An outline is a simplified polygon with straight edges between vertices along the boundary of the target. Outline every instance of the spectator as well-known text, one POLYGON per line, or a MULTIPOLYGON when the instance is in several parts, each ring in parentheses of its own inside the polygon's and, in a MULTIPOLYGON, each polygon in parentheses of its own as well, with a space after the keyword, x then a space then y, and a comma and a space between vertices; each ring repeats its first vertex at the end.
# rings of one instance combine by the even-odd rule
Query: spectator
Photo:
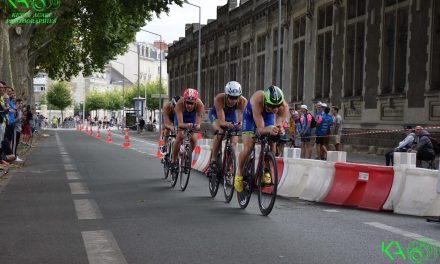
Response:
POLYGON ((54 128, 58 128, 58 120, 59 120, 55 115, 52 119, 52 127, 54 128))
POLYGON ((2 141, 1 142, 1 147, 2 151, 1 155, 1 159, 7 162, 11 162, 16 160, 16 156, 13 153, 11 148, 10 147, 11 144, 7 138, 6 138, 2 141))
POLYGON ((434 150, 433 145, 429 137, 430 135, 429 133, 420 126, 416 126, 415 129, 415 144, 410 151, 410 152, 414 153, 418 153, 416 155, 417 160, 424 161, 430 161, 434 159, 435 158, 435 154, 434 150))
POLYGON ((293 140, 293 146, 299 148, 301 147, 300 132, 301 127, 299 115, 298 111, 296 111, 292 108, 291 107, 290 112, 289 125, 290 123, 289 131, 293 140))
POLYGON ((317 159, 322 160, 326 159, 327 149, 325 143, 325 138, 327 138, 331 127, 333 122, 332 116, 330 114, 329 116, 330 110, 331 109, 324 104, 323 103, 323 107, 325 107, 324 114, 318 116, 317 124, 315 132, 316 138, 316 145, 317 159))
POLYGON ((31 124, 33 121, 33 115, 29 105, 26 106, 26 110, 24 113, 24 120, 22 136, 22 143, 26 145, 31 146, 30 143, 31 135, 32 133, 31 124))
POLYGON ((23 106, 23 102, 21 99, 17 99, 15 105, 16 105, 16 109, 14 127, 14 140, 12 146, 13 153, 16 157, 16 162, 20 162, 24 161, 20 159, 17 155, 17 148, 19 144, 20 140, 20 136, 22 131, 22 124, 23 114, 22 110, 23 106))
POLYGON ((139 129, 141 133, 142 133, 145 127, 145 121, 141 116, 139 119, 139 129))
POLYGON ((2 84, 4 83, 0 83, 0 143, 4 138, 6 125, 8 120, 7 121, 8 103, 9 97, 6 92, 6 87, 2 84))
POLYGON ((300 133, 301 139, 301 158, 306 158, 311 159, 312 150, 311 139, 312 131, 311 126, 312 120, 312 116, 309 112, 308 114, 308 109, 307 105, 301 105, 301 117, 300 121, 301 127, 300 133))
POLYGON ((386 166, 393 166, 394 164, 393 155, 394 157, 394 152, 406 152, 411 148, 414 143, 415 139, 415 135, 414 130, 411 130, 412 127, 407 127, 407 135, 404 140, 400 141, 397 147, 389 151, 385 154, 386 164, 386 166))
POLYGON ((14 146, 15 142, 13 142, 14 138, 14 132, 15 124, 14 126, 15 120, 15 93, 13 92, 13 88, 9 87, 7 87, 7 93, 9 97, 8 103, 8 107, 9 111, 8 112, 8 122, 6 126, 5 133, 5 138, 7 138, 11 145, 11 149, 13 149, 13 144, 14 146))
POLYGON ((337 151, 341 151, 341 145, 342 125, 342 117, 338 114, 339 108, 336 106, 332 106, 332 110, 333 126, 331 132, 332 130, 332 138, 335 146, 335 150, 337 151))

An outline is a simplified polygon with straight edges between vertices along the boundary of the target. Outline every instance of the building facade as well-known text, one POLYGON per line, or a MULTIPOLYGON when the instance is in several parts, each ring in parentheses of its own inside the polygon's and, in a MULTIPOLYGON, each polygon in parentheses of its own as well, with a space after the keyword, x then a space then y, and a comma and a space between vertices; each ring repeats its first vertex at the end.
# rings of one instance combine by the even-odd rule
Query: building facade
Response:
MULTIPOLYGON (((276 52, 281 52, 281 86, 290 105, 295 107, 305 103, 311 108, 313 102, 320 101, 341 107, 340 112, 344 119, 344 128, 359 129, 382 129, 401 128, 403 124, 435 125, 440 123, 440 1, 426 0, 282 0, 282 39, 279 47, 277 42, 278 22, 278 0, 242 0, 239 6, 236 0, 229 0, 226 5, 217 8, 217 20, 211 20, 201 27, 202 40, 201 55, 201 96, 208 108, 212 106, 214 96, 223 90, 224 84, 230 80, 238 80, 242 85, 247 98, 254 92, 276 82, 276 52)), ((186 87, 197 87, 197 58, 198 24, 186 24, 185 37, 169 45, 168 65, 170 95, 181 94, 186 87)))

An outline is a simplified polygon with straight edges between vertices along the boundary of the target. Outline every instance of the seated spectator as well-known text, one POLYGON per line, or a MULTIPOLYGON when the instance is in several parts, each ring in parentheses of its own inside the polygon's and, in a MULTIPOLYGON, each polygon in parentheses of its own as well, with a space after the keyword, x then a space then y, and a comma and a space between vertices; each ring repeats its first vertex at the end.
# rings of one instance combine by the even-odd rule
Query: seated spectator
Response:
POLYGON ((435 154, 434 150, 433 145, 429 137, 430 135, 429 133, 420 126, 416 126, 415 131, 415 144, 410 151, 410 152, 414 153, 418 153, 416 155, 417 160, 424 161, 430 161, 434 159, 435 158, 435 154))
POLYGON ((393 166, 394 164, 393 155, 394 157, 394 152, 407 152, 412 146, 414 144, 415 136, 414 130, 411 130, 412 127, 406 127, 407 131, 407 135, 404 140, 400 141, 397 147, 387 152, 385 155, 386 162, 386 166, 393 166))

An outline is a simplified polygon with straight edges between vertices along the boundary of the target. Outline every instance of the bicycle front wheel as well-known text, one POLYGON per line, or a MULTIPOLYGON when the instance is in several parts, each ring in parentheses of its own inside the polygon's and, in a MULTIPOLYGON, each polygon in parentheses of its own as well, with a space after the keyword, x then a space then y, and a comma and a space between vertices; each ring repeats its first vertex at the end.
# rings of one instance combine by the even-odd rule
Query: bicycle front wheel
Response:
POLYGON ((178 156, 176 161, 176 165, 179 169, 172 171, 171 172, 171 187, 174 188, 177 182, 181 163, 180 156, 178 156))
POLYGON ((262 214, 266 216, 272 211, 276 198, 277 193, 278 177, 278 170, 276 160, 274 154, 271 152, 266 152, 264 159, 264 170, 258 173, 258 197, 259 207, 262 214))
POLYGON ((233 150, 231 150, 226 153, 225 167, 222 173, 223 173, 223 186, 225 198, 225 202, 228 203, 230 202, 233 196, 234 192, 234 183, 236 171, 236 159, 235 154, 233 150))
POLYGON ((185 190, 187 187, 189 180, 191 171, 192 155, 192 151, 185 151, 182 156, 181 160, 182 162, 180 168, 180 183, 181 191, 185 191, 185 190))

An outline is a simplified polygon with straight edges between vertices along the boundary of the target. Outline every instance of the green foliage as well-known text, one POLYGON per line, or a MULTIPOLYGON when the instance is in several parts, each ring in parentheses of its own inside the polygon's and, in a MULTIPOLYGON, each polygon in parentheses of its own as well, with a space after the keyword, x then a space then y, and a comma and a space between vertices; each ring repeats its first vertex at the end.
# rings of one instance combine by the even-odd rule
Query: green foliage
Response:
MULTIPOLYGON (((139 93, 138 91, 137 86, 129 87, 129 88, 125 90, 125 107, 129 108, 133 108, 134 106, 134 102, 133 98, 138 97, 138 93, 140 97, 144 97, 145 95, 145 91, 146 89, 147 99, 147 108, 150 110, 155 110, 159 109, 159 99, 157 98, 152 98, 153 93, 154 94, 159 94, 160 88, 159 90, 160 85, 159 81, 152 81, 154 82, 150 82, 147 84, 141 84, 139 88, 139 93)), ((167 89, 164 85, 164 83, 162 83, 162 94, 165 95, 167 94, 167 89)))
POLYGON ((123 103, 123 97, 122 92, 114 89, 115 90, 109 91, 108 90, 105 94, 107 104, 105 109, 107 110, 114 111, 120 110, 124 107, 122 107, 123 103))
POLYGON ((174 4, 181 6, 185 0, 169 0, 165 1, 149 0, 111 0, 89 1, 64 0, 54 15, 58 17, 57 23, 50 25, 42 25, 36 26, 32 36, 30 53, 35 55, 37 66, 46 71, 51 79, 68 79, 82 71, 85 77, 94 72, 102 71, 108 62, 126 51, 130 42, 134 41, 136 32, 155 16, 169 11, 169 5, 174 4))
POLYGON ((46 98, 49 104, 55 108, 60 110, 64 110, 64 109, 72 104, 72 99, 71 90, 67 83, 63 81, 59 82, 54 82, 49 88, 46 95, 46 98))
POLYGON ((46 93, 43 93, 40 101, 40 105, 47 105, 47 102, 46 93))
POLYGON ((95 92, 91 92, 86 95, 86 107, 88 111, 93 110, 95 110, 106 109, 106 108, 108 104, 107 99, 104 93, 95 92))

